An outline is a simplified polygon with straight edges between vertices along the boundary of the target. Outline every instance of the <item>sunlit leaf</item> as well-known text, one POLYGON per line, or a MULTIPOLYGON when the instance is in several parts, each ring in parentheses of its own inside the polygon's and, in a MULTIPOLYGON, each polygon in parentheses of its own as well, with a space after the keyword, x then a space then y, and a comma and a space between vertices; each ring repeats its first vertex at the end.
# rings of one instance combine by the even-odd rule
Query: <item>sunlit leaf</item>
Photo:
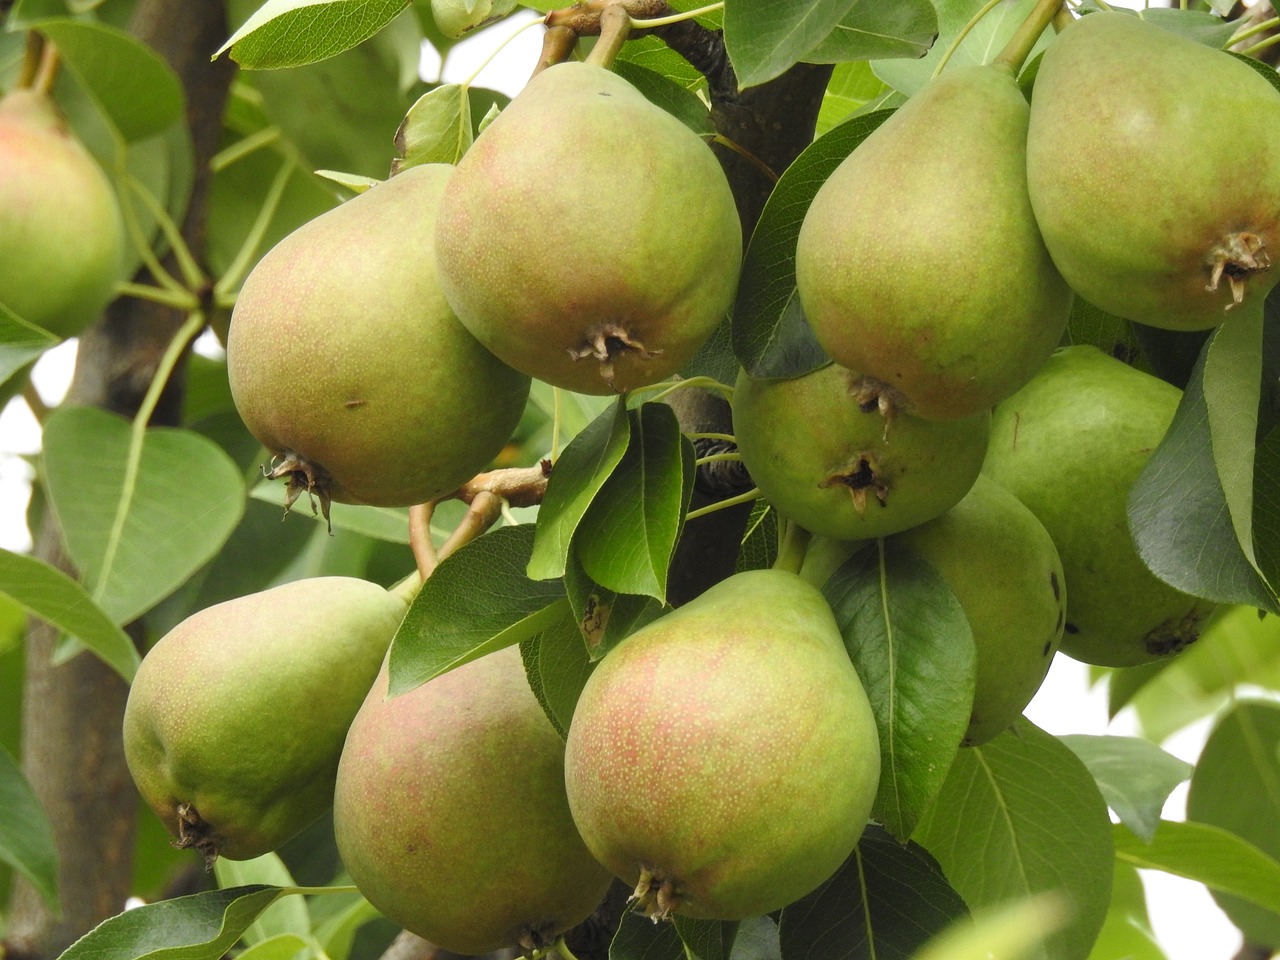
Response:
POLYGON ((394 138, 399 157, 395 164, 396 171, 400 171, 419 164, 437 163, 456 164, 470 147, 473 137, 470 104, 467 88, 459 84, 444 84, 422 95, 408 111, 394 138))
POLYGON ((856 0, 813 0, 807 3, 765 3, 726 0, 724 23, 724 43, 741 88, 757 85, 777 77, 821 43, 842 20, 856 0))
POLYGON ((0 303, 0 384, 47 350, 61 342, 57 336, 24 320, 0 303))
POLYGON ((27 878, 52 910, 58 911, 58 860, 52 827, 17 763, 4 748, 0 747, 0 826, 0 861, 8 864, 27 878))
POLYGON ((326 59, 353 47, 377 33, 409 5, 410 0, 268 0, 214 53, 215 57, 228 50, 235 61, 247 69, 270 69, 296 66, 326 59))
POLYGON ((919 58, 926 54, 937 36, 939 22, 932 0, 902 0, 888 5, 874 0, 855 0, 849 11, 826 38, 803 57, 804 61, 818 63, 836 63, 897 58, 919 58))
MULTIPOLYGON (((282 899, 268 908, 246 928, 243 938, 247 944, 254 945, 279 937, 292 935, 296 938, 309 938, 311 934, 310 916, 302 898, 291 897, 282 899)), ((214 870, 219 886, 225 888, 259 885, 293 887, 295 883, 288 869, 276 853, 269 853, 250 860, 234 861, 221 856, 214 864, 214 870)))
POLYGON ((1103 798, 1124 824, 1143 839, 1151 840, 1165 802, 1173 789, 1191 775, 1192 766, 1166 752, 1150 741, 1135 737, 1070 735, 1060 738, 1084 763, 1097 782, 1103 798))

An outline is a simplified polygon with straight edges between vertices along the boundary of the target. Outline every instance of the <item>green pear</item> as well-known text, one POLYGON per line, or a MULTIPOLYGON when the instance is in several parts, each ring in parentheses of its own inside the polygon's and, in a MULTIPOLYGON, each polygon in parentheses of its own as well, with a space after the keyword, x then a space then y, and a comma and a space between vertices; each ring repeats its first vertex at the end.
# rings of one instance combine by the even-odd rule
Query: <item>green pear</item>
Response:
POLYGON ((460 325, 443 297, 434 267, 435 211, 451 166, 422 165, 407 170, 298 228, 269 251, 247 277, 234 308, 227 343, 228 374, 235 404, 248 429, 274 456, 272 475, 289 479, 291 500, 302 492, 318 494, 327 514, 328 500, 384 506, 408 506, 446 495, 488 465, 510 437, 522 415, 530 379, 499 362, 460 325))
POLYGON ((1138 556, 1127 525, 1128 491, 1166 432, 1182 394, 1176 387, 1131 367, 1088 345, 1060 348, 1026 387, 996 407, 984 473, 1008 489, 1037 516, 1052 538, 1062 560, 1068 599, 1061 651, 1081 661, 1102 666, 1129 666, 1174 654, 1197 639, 1201 625, 1216 605, 1183 593, 1155 578, 1138 556))
POLYGON ((637 907, 656 919, 673 912, 696 918, 735 920, 768 913, 800 898, 825 881, 853 851, 869 816, 880 776, 879 744, 872 710, 822 593, 794 574, 776 569, 734 574, 682 607, 628 636, 604 657, 589 678, 575 708, 566 743, 566 781, 573 818, 591 851, 622 879, 636 884, 637 907))
POLYGON ((927 420, 899 413, 889 422, 874 408, 864 411, 850 394, 856 388, 858 377, 834 363, 804 376, 786 380, 755 380, 740 372, 732 401, 734 430, 742 460, 762 495, 784 515, 817 535, 846 540, 871 539, 908 529, 941 514, 964 497, 981 470, 991 418, 988 411, 949 421, 927 420))
POLYGON ((55 103, 46 94, 20 89, 0 99, 0 303, 25 320, 66 338, 78 334, 97 318, 110 299, 123 270, 124 232, 114 190, 98 164, 69 130, 55 103))
POLYGON ((170 630, 145 656, 130 690, 123 727, 126 761, 141 794, 183 847, 196 847, 210 861, 218 856, 244 861, 276 849, 330 807, 342 743, 406 609, 404 601, 373 583, 346 577, 322 577, 296 581, 205 608, 170 630))
POLYGON ((588 394, 609 394, 656 382, 678 372, 725 316, 736 290, 741 257, 741 228, 731 191, 715 157, 701 138, 608 69, 582 62, 566 62, 541 71, 481 135, 460 162, 440 204, 437 246, 440 273, 446 296, 467 328, 508 365, 553 385, 588 394))
POLYGON ((937 76, 861 143, 818 190, 804 219, 796 249, 796 290, 818 342, 836 362, 862 374, 858 396, 929 419, 955 419, 986 410, 1026 382, 1059 342, 1070 312, 1071 292, 1054 267, 1039 234, 1027 195, 1024 150, 1029 108, 1011 72, 994 65, 954 68, 937 76))
POLYGON ((981 475, 967 495, 946 513, 893 539, 906 545, 935 569, 959 601, 973 634, 976 651, 976 676, 974 701, 964 745, 981 745, 1007 729, 1022 713, 1042 683, 1063 635, 1067 599, 1062 564, 1050 535, 1033 513, 1000 485, 981 475))
POLYGON ((1206 329, 1224 321, 1236 304, 1261 303, 1280 275, 1267 272, 1280 236, 1280 95, 1262 75, 1232 56, 1180 36, 1126 12, 1091 13, 1068 27, 1047 49, 1036 76, 1027 146, 1028 183, 1035 215, 1057 268, 1080 295, 1105 311, 1146 324, 1176 330, 1206 329))
POLYGON ((335 835, 344 864, 366 898, 391 920, 443 949, 464 954, 481 954, 516 945, 531 951, 549 946, 560 933, 587 918, 601 901, 612 878, 585 847, 570 817, 564 786, 564 745, 529 688, 518 647, 508 647, 457 668, 390 700, 385 665, 351 726, 339 768, 334 803, 335 835))

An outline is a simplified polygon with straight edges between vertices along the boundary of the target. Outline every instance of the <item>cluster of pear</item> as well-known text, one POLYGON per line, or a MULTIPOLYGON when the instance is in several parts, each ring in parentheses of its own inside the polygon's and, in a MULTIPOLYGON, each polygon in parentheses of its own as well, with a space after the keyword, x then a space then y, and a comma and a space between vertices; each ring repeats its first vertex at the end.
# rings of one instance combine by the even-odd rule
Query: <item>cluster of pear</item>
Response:
POLYGON ((20 318, 63 338, 78 335, 96 318, 110 300, 124 265, 124 229, 114 190, 100 166, 72 133, 56 104, 48 94, 32 89, 17 89, 0 98, 0 304, 20 318))
MULTIPOLYGON (((976 694, 965 742, 977 745, 1005 730, 1034 695, 1057 648, 1095 663, 1122 665, 1171 654, 1192 641, 1209 605, 1158 583, 1136 555, 1124 523, 1127 491, 1171 421, 1180 391, 1089 347, 1057 348, 1076 292, 1117 315, 1180 329, 1209 326, 1260 303, 1280 198, 1259 195, 1257 177, 1213 176, 1161 198, 1159 209, 1131 209, 1104 175, 1143 124, 1141 152, 1179 156, 1178 137, 1199 139, 1223 95, 1267 120, 1231 142, 1231 165, 1279 164, 1280 96, 1246 66, 1121 14, 1092 14, 1050 44, 1029 107, 1009 69, 994 65, 941 73, 856 149, 814 197, 795 253, 799 294, 816 337, 836 363, 789 381, 739 378, 732 407, 740 453, 765 499, 822 544, 894 538, 932 565, 963 607, 977 646, 976 694), (1134 81, 1081 95, 1075 57, 1095 62, 1118 47, 1134 81), (1212 99, 1161 115, 1169 81, 1202 61, 1212 99), (1223 198, 1243 184, 1253 204, 1223 198)), ((353 579, 306 580, 214 606, 181 623, 149 652, 134 683, 125 720, 126 753, 139 789, 181 842, 211 856, 251 857, 279 846, 333 801, 336 843, 353 880, 378 909, 405 928, 459 954, 544 946, 595 910, 613 875, 629 882, 644 913, 734 920, 774 911, 816 889, 853 851, 875 801, 882 766, 875 717, 828 603, 803 569, 740 572, 622 640, 592 669, 563 740, 534 697, 515 648, 487 655, 389 699, 386 651, 406 606, 399 596, 353 579)), ((228 366, 238 410, 296 496, 401 506, 444 496, 490 462, 513 432, 533 378, 583 393, 620 393, 676 374, 727 313, 737 285, 742 240, 732 195, 707 145, 612 72, 586 62, 545 69, 480 136, 458 166, 413 166, 300 229, 264 256, 239 295, 228 338, 228 366)))

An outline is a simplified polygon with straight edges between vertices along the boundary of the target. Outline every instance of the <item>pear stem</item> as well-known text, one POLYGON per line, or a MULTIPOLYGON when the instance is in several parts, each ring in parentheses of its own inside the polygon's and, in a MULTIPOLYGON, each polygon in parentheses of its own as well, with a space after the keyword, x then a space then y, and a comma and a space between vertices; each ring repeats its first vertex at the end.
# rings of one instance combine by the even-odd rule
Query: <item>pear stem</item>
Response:
POLYGON ((1257 23, 1233 35, 1224 45, 1224 49, 1228 49, 1251 37, 1280 25, 1280 17, 1273 17, 1257 23))
POLYGON ((1030 15, 1026 18, 993 61, 993 65, 1008 68, 1014 76, 1018 73, 1041 35, 1053 20, 1062 7, 1062 0, 1039 0, 1030 15))
POLYGON ((60 66, 60 56, 55 45, 46 40, 42 47, 37 72, 33 82, 33 88, 40 93, 51 94, 57 79, 60 66))
POLYGON ((632 25, 631 17, 621 2, 608 4, 600 13, 600 37, 586 59, 587 63, 607 69, 611 67, 626 40, 632 25))
POLYGON ((1249 47, 1240 53, 1245 56, 1255 57, 1262 51, 1280 42, 1280 34, 1276 34, 1260 42, 1249 47))
POLYGON ((688 11, 679 12, 668 16, 646 19, 632 19, 632 27, 636 29, 646 29, 672 25, 724 9, 724 1, 714 3, 688 11))
POLYGON ((1003 0, 988 0, 963 27, 944 52, 933 72, 932 77, 937 77, 942 71, 953 55, 968 35, 981 20, 1003 0))
POLYGON ((424 504, 414 505, 409 508, 409 534, 410 546, 416 562, 420 579, 426 581, 440 561, 434 545, 431 532, 431 521, 436 503, 432 501, 424 504))
POLYGON ((728 498, 688 512, 685 516, 686 521, 690 520, 741 504, 753 501, 761 496, 758 487, 734 497, 728 498))
POLYGON ((694 387, 717 391, 730 400, 733 396, 734 388, 720 382, 709 376, 697 376, 672 382, 666 381, 635 388, 629 392, 630 397, 652 390, 661 391, 649 398, 648 402, 656 402, 664 399, 678 390, 694 387))
POLYGON ((538 61, 531 74, 530 79, 549 67, 567 60, 571 54, 578 40, 578 36, 573 30, 566 26, 549 26, 544 34, 542 49, 538 61))
POLYGON ((35 420, 42 426, 51 411, 28 376, 23 385, 21 394, 35 420))
POLYGON ((192 293, 184 289, 174 290, 164 287, 128 282, 121 282, 116 285, 115 297, 127 296, 187 311, 198 309, 199 299, 192 293))
POLYGON ((799 574, 803 564, 805 553, 812 537, 809 531, 801 527, 793 521, 787 520, 784 524, 780 537, 778 554, 772 568, 799 574))
POLYGON ((14 89, 28 89, 32 87, 38 73, 45 41, 42 35, 35 31, 28 31, 25 40, 23 59, 14 85, 14 89))
POLYGON ((561 956, 565 960, 578 960, 574 953, 567 946, 563 936, 560 936, 551 949, 561 956))
POLYGON ((256 254, 277 211, 287 185, 296 166, 296 161, 288 156, 281 165, 271 183, 253 224, 228 268, 214 285, 213 290, 215 297, 238 289, 254 263, 256 254))
POLYGON ((425 575, 415 572, 410 574, 389 588, 387 591, 405 602, 406 606, 411 604, 419 592, 425 580, 425 575))

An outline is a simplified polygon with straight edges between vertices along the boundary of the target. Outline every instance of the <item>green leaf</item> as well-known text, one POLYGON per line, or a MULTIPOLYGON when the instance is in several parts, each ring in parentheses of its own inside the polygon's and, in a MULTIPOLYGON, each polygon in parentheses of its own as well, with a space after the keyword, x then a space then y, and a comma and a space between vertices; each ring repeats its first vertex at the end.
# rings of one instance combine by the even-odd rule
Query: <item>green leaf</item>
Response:
POLYGON ((595 582, 618 593, 646 595, 664 601, 667 575, 692 489, 695 470, 692 444, 682 435, 673 410, 663 403, 646 403, 630 413, 632 439, 617 467, 605 482, 581 522, 581 535, 573 542, 584 571, 595 582))
POLYGON ((1126 960, 1166 960, 1165 955, 1154 941, 1146 908, 1146 896, 1142 881, 1136 868, 1117 860, 1113 869, 1113 895, 1106 919, 1088 960, 1115 960, 1122 957, 1126 960))
MULTIPOLYGON (((910 96, 915 94, 932 77, 940 59, 951 47, 954 40, 983 5, 982 0, 934 0, 938 21, 938 37, 925 57, 913 60, 899 59, 874 61, 873 68, 879 77, 893 88, 910 96)), ((1021 24, 1028 18, 1037 0, 1017 0, 998 4, 979 20, 951 56, 946 69, 953 69, 963 66, 989 63, 1021 24)), ((1053 34, 1050 29, 1048 38, 1042 37, 1035 46, 1028 60, 1047 45, 1053 34)))
POLYGON ((683 57, 655 36, 645 35, 627 41, 615 61, 615 67, 622 62, 636 65, 661 76, 692 92, 706 87, 706 78, 683 57))
POLYGON ((663 614, 664 604, 650 596, 617 593, 595 583, 585 572, 575 555, 566 569, 564 583, 576 626, 585 645, 586 652, 591 661, 598 661, 617 643, 642 625, 663 614))
POLYGON ((974 692, 975 650, 972 635, 962 607, 937 573, 911 553, 877 542, 877 549, 857 552, 822 586, 874 711, 880 738, 882 773, 873 812, 896 837, 907 838, 942 786, 968 725, 974 692))
POLYGON ((182 87, 178 77, 159 54, 124 31, 100 23, 72 19, 52 18, 33 21, 28 25, 56 44, 62 60, 98 105, 104 115, 126 141, 139 141, 160 133, 183 117, 185 107, 182 87))
POLYGON ((839 871, 814 892, 783 910, 780 921, 780 938, 784 960, 892 960, 909 957, 924 941, 954 920, 968 915, 968 909, 958 893, 949 885, 932 856, 916 843, 901 844, 880 827, 869 825, 854 852, 839 871))
POLYGON ((531 581, 524 572, 533 543, 532 524, 498 528, 464 546, 441 562, 416 595, 391 644, 389 696, 396 696, 454 668, 541 631, 568 607, 560 581, 531 581))
POLYGON ((0 303, 0 383, 4 382, 51 347, 61 342, 57 336, 33 324, 29 323, 0 303))
POLYGON ((52 827, 17 763, 4 748, 0 746, 0 817, 0 860, 14 868, 29 880, 55 914, 60 910, 58 898, 58 859, 52 827))
POLYGON ((913 960, 988 960, 995 957, 1010 960, 1033 956, 1049 935, 1062 926, 1068 912, 1061 898, 1052 892, 1029 897, 975 913, 972 922, 957 922, 915 954, 913 960))
POLYGON ((0 592, 8 596, 28 611, 82 642, 128 682, 132 680, 140 663, 139 655, 132 641, 90 597, 83 587, 55 568, 35 558, 0 549, 0 592))
POLYGON ((539 687, 543 696, 539 698, 553 725, 562 736, 566 736, 577 701, 594 666, 588 655, 578 624, 570 611, 564 607, 564 616, 547 625, 539 637, 536 666, 539 687))
POLYGON ((1183 592, 1224 603, 1241 603, 1280 612, 1275 597, 1242 552, 1232 524, 1211 452, 1210 427, 1202 383, 1206 354, 1201 353, 1168 430, 1129 491, 1128 521, 1140 557, 1156 576, 1183 592))
POLYGON ((670 113, 700 136, 714 136, 716 132, 709 109, 703 101, 687 87, 661 74, 630 61, 620 59, 614 62, 613 70, 634 86, 651 102, 670 113))
POLYGON ((1063 744, 1023 718, 1009 731, 984 744, 960 751, 935 802, 913 836, 937 858, 946 877, 974 911, 1049 891, 1059 891, 1067 899, 1070 918, 1064 929, 1027 956, 1065 960, 1086 955, 1105 918, 1111 892, 1113 854, 1110 821, 1097 785, 1081 761, 1063 744))
POLYGON ((1134 835, 1123 824, 1114 826, 1115 856, 1141 869, 1159 870, 1202 883, 1216 891, 1230 894, 1258 905, 1273 913, 1280 913, 1280 862, 1237 835, 1221 828, 1201 823, 1162 820, 1149 844, 1134 835))
POLYGON ((316 925, 315 937, 328 960, 347 960, 351 954, 357 930, 367 922, 380 916, 379 912, 362 896, 351 895, 349 904, 344 908, 338 910, 316 925))
POLYGON ((758 499, 754 502, 743 533, 735 565, 735 572, 772 567, 777 557, 779 541, 778 518, 776 510, 765 499, 758 499))
POLYGON ((214 54, 215 58, 230 49, 233 60, 248 69, 271 69, 303 65, 332 57, 372 37, 409 5, 410 0, 268 0, 214 54))
POLYGON ((470 101, 467 88, 459 84, 445 84, 423 94, 409 110, 395 135, 394 141, 399 157, 394 166, 396 172, 421 164, 437 163, 456 164, 470 147, 473 140, 470 101))
POLYGON ((1254 550, 1253 529, 1253 499, 1255 452, 1262 373, 1263 310, 1251 309, 1231 318, 1220 326, 1208 344, 1203 370, 1203 387, 1213 459, 1239 546, 1245 557, 1260 575, 1254 550))
POLYGON ((784 172, 766 202, 746 249, 733 316, 733 347, 740 363, 755 378, 784 378, 801 376, 830 362, 812 334, 797 296, 795 274, 795 247, 800 228, 814 195, 834 170, 893 111, 876 111, 838 126, 806 148, 784 172))
POLYGON ((1192 774, 1192 766, 1166 752, 1150 741, 1135 737, 1072 735, 1060 738, 1083 762, 1097 782, 1103 798, 1124 824, 1146 841, 1152 838, 1165 802, 1174 788, 1192 774))
POLYGON ((91 595, 118 624, 131 621, 173 591, 217 552, 239 522, 246 499, 239 469, 223 450, 200 434, 173 428, 147 428, 138 443, 129 423, 113 413, 86 407, 59 407, 45 422, 43 459, 48 492, 60 524, 70 556, 82 574, 91 595))
POLYGON ((608 960, 687 960, 683 944, 673 923, 655 923, 632 911, 625 911, 609 948, 608 960))
POLYGON ((575 437, 563 451, 554 465, 539 513, 533 548, 527 571, 529 577, 538 580, 553 579, 564 575, 573 536, 591 504, 622 459, 630 441, 631 423, 623 401, 619 400, 601 413, 575 437))
MULTIPOLYGON (((221 856, 214 864, 214 871, 219 887, 226 888, 260 885, 291 887, 296 885, 288 869, 277 854, 269 853, 259 857, 244 861, 233 861, 221 856)), ((266 910, 244 931, 243 938, 246 944, 255 945, 287 934, 307 940, 311 935, 311 924, 305 901, 300 898, 283 898, 266 910)))
POLYGON ((938 17, 931 0, 903 0, 890 4, 869 0, 855 0, 849 11, 830 34, 803 57, 804 61, 815 63, 836 63, 897 58, 919 58, 926 55, 938 34, 938 17))
MULTIPOLYGON (((1225 829, 1248 841, 1273 858, 1280 860, 1280 725, 1280 704, 1258 701, 1244 701, 1238 703, 1218 720, 1200 755, 1192 778, 1186 806, 1188 819, 1225 829)), ((1247 941, 1280 946, 1280 916, 1222 894, 1214 896, 1233 922, 1243 930, 1247 941)))
POLYGON ((724 44, 740 86, 744 89, 776 78, 820 44, 845 17, 856 0, 811 0, 807 3, 760 3, 747 0, 727 0, 724 13, 724 44))
POLYGON ((148 904, 111 917, 82 937, 61 954, 59 960, 219 960, 263 910, 290 890, 254 885, 212 891, 148 904))
POLYGON ((886 92, 888 88, 874 73, 866 61, 837 64, 824 92, 815 133, 824 135, 855 112, 886 92))
POLYGON ((1079 296, 1074 296, 1068 321, 1067 341, 1072 345, 1092 345, 1106 353, 1131 365, 1141 350, 1130 322, 1101 310, 1079 296))
POLYGON ((741 921, 733 945, 729 960, 781 960, 781 951, 778 928, 775 922, 768 916, 762 916, 741 921))
MULTIPOLYGON (((298 956, 300 952, 309 948, 309 942, 295 934, 286 933, 276 935, 263 940, 253 941, 253 945, 237 955, 236 960, 302 960, 298 956)), ((279 907, 296 901, 281 901, 273 906, 279 907)))
POLYGON ((673 924, 685 948, 688 960, 729 960, 738 929, 738 921, 700 920, 674 915, 673 924))

